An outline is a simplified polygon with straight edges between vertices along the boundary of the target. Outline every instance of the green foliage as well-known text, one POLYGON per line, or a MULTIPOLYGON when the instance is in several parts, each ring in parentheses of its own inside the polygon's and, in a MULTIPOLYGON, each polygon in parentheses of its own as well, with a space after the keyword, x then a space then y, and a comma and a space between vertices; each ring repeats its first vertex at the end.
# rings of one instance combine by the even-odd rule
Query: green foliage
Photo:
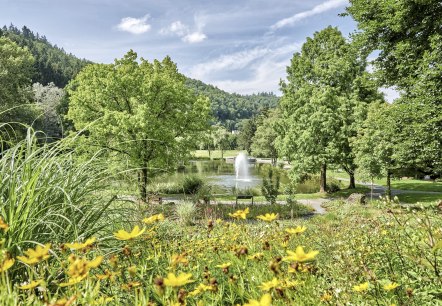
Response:
POLYGON ((279 193, 280 181, 280 176, 279 169, 271 167, 268 171, 267 176, 263 178, 262 189, 262 193, 266 199, 270 204, 275 204, 279 193))
POLYGON ((277 96, 272 93, 263 93, 248 95, 231 94, 221 90, 211 85, 208 85, 200 81, 188 78, 186 81, 186 85, 197 93, 206 96, 210 99, 212 114, 216 121, 215 123, 219 123, 229 130, 234 130, 239 129, 241 120, 249 119, 260 114, 263 110, 276 107, 279 99, 277 96))
POLYGON ((188 175, 190 176, 185 176, 182 183, 182 192, 193 195, 197 194, 200 189, 204 186, 204 182, 202 178, 196 175, 188 175))
POLYGON ((9 226, 9 230, 5 233, 3 246, 13 254, 30 246, 29 243, 57 243, 75 240, 82 237, 88 237, 95 234, 106 226, 106 222, 101 219, 104 214, 109 203, 101 193, 105 186, 103 180, 106 176, 106 172, 96 158, 92 158, 80 164, 76 162, 74 152, 70 149, 72 145, 72 137, 51 145, 37 146, 38 135, 29 130, 27 137, 3 153, 0 162, 0 214, 9 226))
POLYGON ((253 118, 243 120, 239 128, 238 142, 238 146, 242 149, 246 150, 249 155, 253 154, 252 153, 252 148, 253 138, 256 132, 257 128, 257 118, 255 117, 251 117, 253 118))
MULTIPOLYGON (((439 0, 425 0, 421 1, 409 0, 375 0, 371 1, 357 0, 351 0, 347 11, 355 20, 360 31, 359 36, 361 42, 360 46, 368 53, 374 50, 380 50, 379 56, 374 62, 375 66, 380 70, 383 83, 392 86, 397 86, 401 89, 412 91, 417 80, 421 78, 423 70, 429 71, 436 69, 441 63, 441 57, 437 58, 433 66, 427 66, 424 59, 429 53, 440 52, 439 48, 434 44, 434 40, 440 40, 442 33, 441 22, 442 6, 439 0)), ((438 83, 442 82, 439 77, 438 83)))
POLYGON ((342 35, 336 28, 330 27, 315 33, 313 38, 308 38, 302 49, 301 53, 295 53, 288 69, 287 82, 282 82, 281 87, 284 95, 281 101, 282 119, 279 130, 280 136, 278 147, 282 156, 286 157, 292 164, 292 178, 299 179, 303 173, 315 173, 322 170, 321 190, 325 191, 325 173, 327 164, 341 164, 349 173, 353 174, 355 166, 353 161, 354 157, 348 139, 356 134, 358 123, 365 118, 365 105, 378 97, 376 88, 365 70, 366 62, 353 46, 347 42, 342 35))
POLYGON ((442 172, 442 151, 441 147, 442 137, 442 33, 441 21, 442 7, 440 1, 434 0, 422 1, 400 0, 382 0, 368 1, 352 0, 350 5, 347 9, 348 13, 358 22, 358 26, 361 31, 357 36, 361 47, 368 53, 374 50, 380 50, 379 55, 374 62, 378 77, 383 84, 394 86, 402 92, 400 100, 396 101, 392 115, 396 115, 397 124, 394 129, 394 137, 397 141, 395 151, 402 167, 416 170, 422 173, 440 176, 442 172))
POLYGON ((79 59, 71 54, 67 54, 63 49, 51 44, 45 37, 33 32, 25 26, 20 30, 12 25, 8 27, 4 26, 2 35, 7 37, 22 47, 26 47, 32 54, 35 59, 33 66, 34 73, 32 77, 32 83, 38 83, 46 85, 52 82, 58 87, 63 88, 82 68, 91 63, 91 62, 83 59, 79 59))
POLYGON ((24 125, 31 125, 36 116, 36 110, 34 106, 30 105, 32 93, 29 89, 31 83, 32 67, 34 60, 27 48, 22 48, 8 38, 0 36, 0 135, 0 143, 7 141, 14 141, 23 138, 26 132, 24 125))
POLYGON ((77 130, 84 130, 85 140, 89 146, 97 146, 106 150, 108 160, 139 172, 140 196, 145 200, 148 177, 163 171, 173 169, 188 157, 190 148, 195 146, 197 136, 208 127, 209 101, 203 97, 197 97, 184 85, 185 77, 177 71, 176 66, 168 56, 161 62, 156 60, 152 63, 142 59, 138 62, 136 53, 130 50, 123 58, 110 65, 98 64, 90 65, 83 69, 69 85, 68 90, 70 101, 68 116, 74 123, 77 130))
POLYGON ((259 157, 264 157, 272 159, 272 165, 276 166, 278 154, 276 146, 276 139, 278 135, 277 130, 277 124, 279 119, 279 115, 275 110, 274 112, 270 112, 268 116, 263 119, 258 126, 254 135, 252 139, 251 151, 254 156, 259 157))

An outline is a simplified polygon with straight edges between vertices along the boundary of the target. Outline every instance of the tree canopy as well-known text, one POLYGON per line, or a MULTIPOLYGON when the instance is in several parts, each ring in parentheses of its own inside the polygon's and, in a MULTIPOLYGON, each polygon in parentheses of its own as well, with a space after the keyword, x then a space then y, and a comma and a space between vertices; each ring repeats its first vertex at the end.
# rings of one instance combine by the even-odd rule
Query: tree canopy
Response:
POLYGON ((188 156, 188 150, 195 142, 196 135, 207 128, 210 104, 207 98, 198 97, 184 85, 185 77, 178 72, 176 65, 168 56, 161 62, 156 60, 152 63, 142 59, 138 62, 136 53, 130 50, 124 57, 109 65, 95 64, 85 67, 69 85, 70 105, 67 117, 72 120, 77 130, 83 130, 88 140, 88 144, 98 146, 104 149, 120 163, 126 164, 130 168, 138 170, 141 196, 145 200, 148 176, 155 172, 171 169, 188 156))
POLYGON ((39 83, 43 85, 46 85, 52 82, 58 87, 63 88, 82 68, 91 63, 91 62, 84 59, 80 59, 71 54, 66 53, 63 49, 51 44, 44 35, 40 35, 39 33, 35 33, 25 26, 21 30, 11 24, 9 27, 4 26, 0 35, 7 37, 22 47, 27 47, 35 59, 33 66, 32 83, 39 83))
POLYGON ((353 161, 354 157, 349 144, 350 137, 356 133, 357 122, 365 118, 364 114, 365 104, 379 97, 373 82, 370 82, 365 69, 366 64, 364 59, 345 39, 336 28, 329 27, 319 32, 315 32, 313 38, 308 38, 300 53, 295 53, 290 65, 287 69, 287 81, 280 84, 283 94, 280 104, 282 112, 282 117, 280 133, 278 144, 280 155, 285 156, 292 164, 292 175, 295 179, 300 177, 305 173, 315 173, 321 170, 321 191, 325 191, 326 181, 326 164, 340 164, 353 178, 355 167, 353 161))
POLYGON ((11 134, 15 139, 15 135, 20 133, 21 129, 21 124, 31 124, 35 114, 35 110, 32 105, 28 105, 31 101, 32 97, 32 93, 30 89, 32 72, 32 67, 34 60, 27 48, 22 48, 6 37, 0 37, 0 110, 1 136, 2 140, 11 139, 11 134))

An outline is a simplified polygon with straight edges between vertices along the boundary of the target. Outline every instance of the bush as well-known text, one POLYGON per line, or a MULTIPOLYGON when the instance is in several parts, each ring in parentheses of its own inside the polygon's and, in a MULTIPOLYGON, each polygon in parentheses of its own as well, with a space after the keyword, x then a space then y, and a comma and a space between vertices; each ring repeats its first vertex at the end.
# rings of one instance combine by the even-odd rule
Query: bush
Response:
POLYGON ((279 172, 273 170, 275 169, 270 168, 268 172, 267 178, 263 178, 262 193, 267 201, 271 203, 271 204, 275 204, 276 202, 277 197, 279 193, 280 180, 280 176, 279 172))
POLYGON ((204 184, 203 179, 198 176, 192 175, 190 176, 186 176, 183 181, 182 185, 183 191, 186 194, 190 194, 194 195, 195 194, 202 188, 204 184))
POLYGON ((339 184, 335 183, 336 182, 332 182, 327 184, 327 191, 328 193, 332 193, 336 192, 340 190, 340 188, 339 184))

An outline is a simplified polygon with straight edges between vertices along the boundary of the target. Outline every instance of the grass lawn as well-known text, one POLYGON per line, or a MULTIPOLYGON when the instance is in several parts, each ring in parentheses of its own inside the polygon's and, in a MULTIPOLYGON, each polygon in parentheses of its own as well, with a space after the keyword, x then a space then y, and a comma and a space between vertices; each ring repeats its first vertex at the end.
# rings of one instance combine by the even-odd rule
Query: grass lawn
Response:
POLYGON ((428 203, 438 201, 442 201, 442 194, 430 194, 414 193, 411 193, 407 194, 402 194, 398 195, 400 202, 413 204, 416 203, 428 203))
MULTIPOLYGON (((392 179, 391 184, 393 189, 406 190, 423 191, 438 192, 442 192, 442 182, 434 182, 421 180, 411 179, 392 179)), ((342 172, 332 171, 328 171, 328 175, 335 178, 340 179, 349 179, 348 173, 342 172)), ((386 179, 375 179, 373 183, 379 185, 386 186, 386 179)), ((357 182, 362 180, 356 176, 357 182)))
MULTIPOLYGON (((196 158, 209 159, 209 154, 208 150, 196 150, 192 152, 192 156, 196 158)), ((237 156, 240 152, 244 152, 241 150, 224 150, 224 158, 229 157, 233 157, 237 156)), ((214 158, 217 159, 221 158, 221 151, 219 150, 212 150, 211 153, 210 158, 214 158)))

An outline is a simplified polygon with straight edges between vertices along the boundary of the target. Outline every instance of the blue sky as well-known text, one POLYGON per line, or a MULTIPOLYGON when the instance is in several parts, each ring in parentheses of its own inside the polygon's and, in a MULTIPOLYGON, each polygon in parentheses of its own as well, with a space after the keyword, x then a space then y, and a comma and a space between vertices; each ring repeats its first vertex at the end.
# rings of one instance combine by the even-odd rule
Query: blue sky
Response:
POLYGON ((310 1, 298 0, 218 0, 163 0, 159 1, 139 0, 0 0, 0 24, 13 24, 19 27, 25 25, 35 32, 45 35, 49 41, 80 57, 97 62, 110 63, 116 58, 120 58, 130 49, 137 51, 138 55, 150 60, 164 58, 167 54, 177 63, 180 71, 186 75, 217 86, 225 91, 248 94, 265 91, 279 93, 279 80, 286 77, 285 69, 294 53, 298 51, 307 37, 329 25, 337 26, 346 37, 357 28, 351 17, 340 17, 349 1, 345 0, 314 0, 310 1))

